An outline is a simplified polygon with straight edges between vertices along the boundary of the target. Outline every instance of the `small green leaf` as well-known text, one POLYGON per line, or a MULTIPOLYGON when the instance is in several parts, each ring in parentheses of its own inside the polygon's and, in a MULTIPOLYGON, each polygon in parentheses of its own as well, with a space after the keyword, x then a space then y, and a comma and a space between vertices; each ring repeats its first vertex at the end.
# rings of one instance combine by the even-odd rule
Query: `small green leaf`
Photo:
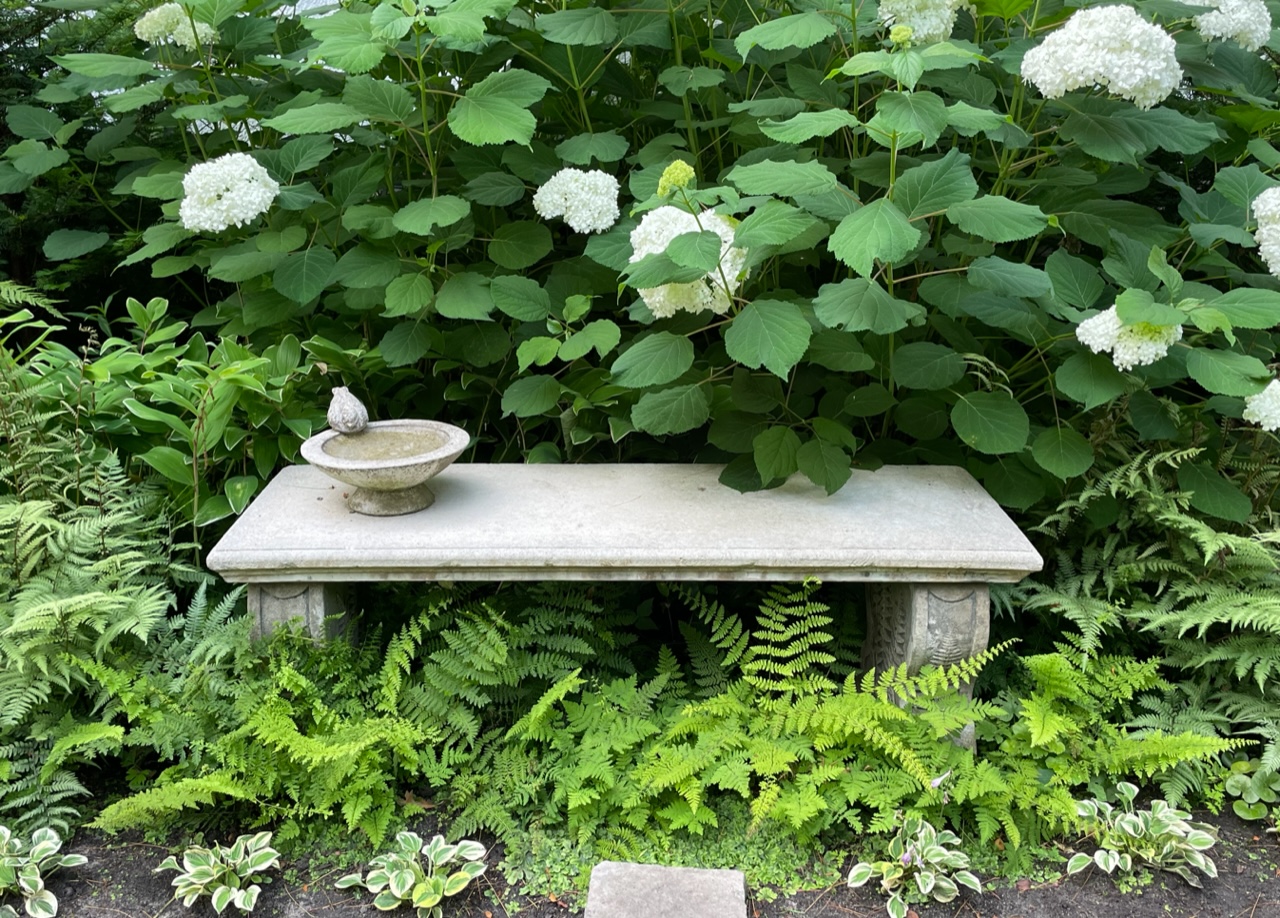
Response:
POLYGON ((136 76, 151 73, 155 66, 153 62, 136 57, 99 53, 73 53, 64 55, 51 57, 54 62, 70 72, 88 77, 136 76))
POLYGON ((282 114, 262 121, 263 126, 272 128, 283 133, 296 134, 326 134, 345 129, 365 119, 365 115, 360 111, 345 104, 328 102, 290 109, 282 114))
POLYGON ((1190 350, 1187 356, 1187 370, 1190 376, 1208 391, 1215 394, 1233 396, 1246 396, 1256 394, 1264 389, 1272 376, 1265 365, 1256 358, 1231 351, 1197 347, 1190 350))
POLYGON ((1088 409, 1104 404, 1124 392, 1126 385, 1124 376, 1118 371, 1108 355, 1082 352, 1071 355, 1055 372, 1055 381, 1059 390, 1068 397, 1083 404, 1088 409))
POLYGON ((87 254, 104 246, 111 240, 108 233, 61 229, 53 232, 45 239, 42 250, 46 257, 54 261, 67 260, 87 254))
POLYGON ((965 363, 961 355, 950 347, 929 342, 916 342, 901 346, 893 354, 892 373, 896 384, 909 388, 929 390, 944 389, 959 381, 965 373, 965 363))
POLYGON ((574 46, 611 44, 618 35, 618 26, 612 14, 606 9, 598 7, 567 9, 538 15, 535 20, 535 28, 549 41, 556 44, 574 46))
POLYGON ((488 319, 495 303, 490 293, 490 282, 488 278, 477 273, 465 272, 454 275, 444 282, 436 294, 435 306, 439 314, 448 318, 482 320, 488 319))
POLYGON ((396 324, 380 340, 378 349, 388 366, 394 367, 411 365, 425 357, 430 349, 432 339, 430 326, 414 320, 396 324))
POLYGON ((694 384, 644 394, 632 409, 631 420, 637 429, 656 435, 683 433, 703 425, 710 415, 710 403, 704 386, 694 384))
POLYGON ((835 493, 851 478, 851 460, 845 450, 822 439, 813 439, 801 446, 797 454, 797 460, 801 471, 816 485, 823 488, 828 495, 835 493))
POLYGON ((288 254, 276 268, 273 277, 273 286, 280 293, 297 303, 309 303, 323 291, 328 284, 337 262, 336 258, 330 249, 319 246, 288 254))
POLYGON ((550 298, 546 291, 533 279, 515 275, 499 275, 490 281, 490 292, 493 303, 499 310, 517 320, 529 322, 542 321, 550 314, 550 298))
POLYGON ((798 307, 791 303, 769 300, 758 300, 747 305, 735 318, 725 334, 725 345, 731 358, 751 368, 764 367, 784 379, 804 355, 810 341, 811 327, 798 307))
POLYGON ((826 193, 835 189, 838 183, 834 174, 820 163, 811 161, 806 163, 767 160, 757 163, 733 166, 725 178, 745 194, 755 195, 794 196, 826 193))
POLYGON ((845 217, 828 241, 828 247, 839 259, 864 277, 869 277, 874 273, 875 262, 893 263, 911 253, 919 242, 922 232, 907 220, 906 216, 886 198, 880 198, 845 217))
POLYGON ((1042 431, 1032 444, 1033 457, 1040 466, 1061 479, 1079 476, 1090 469, 1094 462, 1094 454, 1090 442, 1074 429, 1063 427, 1053 427, 1042 431))
POLYGON ((499 266, 512 270, 520 270, 532 266, 552 250, 552 237, 550 231, 544 223, 532 221, 519 221, 505 224, 497 229, 487 249, 488 258, 499 266))
POLYGON ((1029 433, 1029 419, 1023 407, 1005 392, 977 392, 963 395, 953 407, 951 417, 953 427, 962 440, 975 450, 990 455, 997 455, 1018 452, 1025 448, 1029 433))
POLYGON ((1235 484, 1225 478, 1211 465, 1205 462, 1183 463, 1177 470, 1178 487, 1189 494, 1192 507, 1211 516, 1237 523, 1247 522, 1253 511, 1252 502, 1235 484))
POLYGON ((536 127, 536 118, 530 110, 552 86, 546 79, 521 69, 511 69, 492 73, 474 85, 450 109, 447 118, 451 131, 465 142, 477 145, 508 143, 528 144, 536 127))
POLYGON ((814 312, 819 321, 831 329, 842 329, 849 332, 869 331, 879 334, 890 334, 903 328, 924 315, 924 309, 917 304, 894 298, 875 281, 862 278, 848 279, 821 287, 814 301, 814 312))
POLYGON ((407 205, 396 212, 392 219, 393 225, 399 230, 421 236, 429 236, 434 229, 446 227, 457 222, 470 213, 470 204, 462 198, 451 195, 443 195, 435 198, 418 200, 407 205))
POLYGON ((619 356, 614 362, 610 370, 614 384, 628 388, 639 388, 673 382, 685 373, 692 365, 694 357, 694 347, 687 338, 664 331, 660 331, 639 340, 619 356))
POLYGON ((928 214, 945 212, 951 206, 972 200, 978 192, 978 185, 973 176, 968 155, 952 149, 943 157, 907 170, 898 178, 893 191, 893 203, 912 221, 928 214))
POLYGON ((504 393, 502 399, 502 408, 504 415, 513 415, 517 417, 530 417, 543 414, 555 408, 559 401, 561 392, 561 385, 554 377, 543 375, 532 375, 515 380, 504 393))
POLYGON ((621 337, 621 331, 615 323, 607 319, 599 319, 591 322, 565 340, 559 349, 559 359, 566 361, 572 361, 584 356, 593 349, 597 352, 597 357, 602 358, 617 346, 621 337))
POLYGON ((953 204, 947 210, 947 218, 962 230, 979 236, 989 241, 1002 243, 1015 241, 1036 235, 1048 225, 1048 220, 1039 207, 1020 203, 995 195, 987 195, 975 200, 953 204))
POLYGON ((768 50, 780 50, 790 48, 806 49, 826 40, 836 33, 836 27, 830 18, 814 11, 782 16, 749 28, 739 34, 734 41, 735 49, 744 61, 752 48, 758 46, 768 50))
POLYGON ((626 154, 629 145, 627 139, 613 132, 587 133, 575 135, 557 145, 555 149, 556 155, 563 161, 577 165, 589 165, 593 159, 603 163, 612 163, 621 160, 626 154))
POLYGON ((801 446, 801 442, 797 434, 786 426, 772 426, 755 436, 752 443, 752 453, 761 482, 766 484, 778 478, 787 478, 799 468, 797 456, 801 446))
POLYGON ((176 449, 165 446, 156 446, 137 457, 169 479, 179 484, 189 486, 193 485, 193 474, 191 466, 187 462, 187 457, 176 449))

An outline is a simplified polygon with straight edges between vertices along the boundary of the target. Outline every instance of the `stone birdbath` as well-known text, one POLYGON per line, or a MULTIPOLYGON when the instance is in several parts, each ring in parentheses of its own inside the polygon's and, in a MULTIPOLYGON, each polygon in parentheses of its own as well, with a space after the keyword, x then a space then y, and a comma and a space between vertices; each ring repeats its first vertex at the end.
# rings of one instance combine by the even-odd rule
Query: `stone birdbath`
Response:
POLYGON ((347 500, 348 508, 357 513, 376 516, 391 516, 415 512, 430 507, 435 496, 426 483, 454 461, 469 445, 470 435, 454 425, 431 420, 411 419, 369 422, 366 407, 343 386, 334 389, 328 416, 330 429, 311 437, 302 444, 301 453, 309 463, 335 479, 354 487, 347 500))

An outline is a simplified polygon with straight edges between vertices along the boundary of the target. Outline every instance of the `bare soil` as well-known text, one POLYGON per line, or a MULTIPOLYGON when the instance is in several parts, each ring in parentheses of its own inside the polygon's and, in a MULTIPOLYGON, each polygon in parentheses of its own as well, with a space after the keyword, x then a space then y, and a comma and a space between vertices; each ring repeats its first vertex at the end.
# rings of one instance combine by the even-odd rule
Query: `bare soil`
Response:
MULTIPOLYGON (((914 905, 916 918, 1249 918, 1280 918, 1280 839, 1255 823, 1245 823, 1230 815, 1201 817, 1221 827, 1219 844, 1212 850, 1220 875, 1199 891, 1168 873, 1140 879, 1130 891, 1123 893, 1112 879, 1095 870, 1069 879, 1047 868, 1039 877, 986 882, 983 895, 967 893, 949 904, 914 905)), ((152 870, 171 850, 133 838, 110 838, 84 831, 68 848, 89 858, 88 866, 54 873, 49 884, 61 902, 60 915, 72 918, 171 918, 215 915, 206 899, 187 910, 172 900, 172 873, 154 874, 152 870)), ((378 915, 367 894, 333 889, 333 881, 347 869, 331 866, 333 859, 289 861, 265 888, 253 915, 268 918, 367 918, 378 915)), ((508 886, 495 868, 461 896, 447 901, 446 918, 563 918, 581 911, 581 902, 566 898, 527 898, 508 886)), ((777 897, 753 895, 749 903, 750 918, 877 918, 886 914, 882 901, 872 889, 850 890, 842 883, 830 888, 777 897)), ((687 918, 656 914, 651 918, 687 918)))

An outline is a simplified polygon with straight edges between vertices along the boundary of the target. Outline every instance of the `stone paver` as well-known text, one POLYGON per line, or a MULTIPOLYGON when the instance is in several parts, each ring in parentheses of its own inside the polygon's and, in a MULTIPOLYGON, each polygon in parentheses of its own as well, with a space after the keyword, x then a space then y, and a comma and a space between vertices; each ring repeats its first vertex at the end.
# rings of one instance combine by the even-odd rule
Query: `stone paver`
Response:
POLYGON ((745 876, 738 870, 686 868, 604 861, 594 867, 591 875, 584 918, 746 918, 745 876))

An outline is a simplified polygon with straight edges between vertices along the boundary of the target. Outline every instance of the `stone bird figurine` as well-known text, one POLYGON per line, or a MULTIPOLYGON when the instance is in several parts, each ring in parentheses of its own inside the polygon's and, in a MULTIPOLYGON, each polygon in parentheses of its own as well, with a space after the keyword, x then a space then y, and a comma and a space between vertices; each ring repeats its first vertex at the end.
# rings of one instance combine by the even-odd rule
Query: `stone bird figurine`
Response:
POLYGON ((332 398, 327 414, 327 419, 331 428, 343 434, 357 434, 365 429, 369 421, 368 411, 359 399, 350 393, 347 387, 335 387, 332 392, 332 398))

